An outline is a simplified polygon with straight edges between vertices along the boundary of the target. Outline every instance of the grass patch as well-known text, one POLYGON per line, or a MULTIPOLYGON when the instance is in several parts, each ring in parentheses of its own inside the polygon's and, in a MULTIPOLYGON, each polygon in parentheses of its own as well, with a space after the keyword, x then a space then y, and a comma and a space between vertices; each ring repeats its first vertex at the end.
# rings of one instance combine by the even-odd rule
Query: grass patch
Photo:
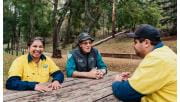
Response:
POLYGON ((3 81, 4 83, 7 78, 8 76, 8 71, 12 63, 16 57, 17 56, 9 54, 5 52, 3 54, 3 81))

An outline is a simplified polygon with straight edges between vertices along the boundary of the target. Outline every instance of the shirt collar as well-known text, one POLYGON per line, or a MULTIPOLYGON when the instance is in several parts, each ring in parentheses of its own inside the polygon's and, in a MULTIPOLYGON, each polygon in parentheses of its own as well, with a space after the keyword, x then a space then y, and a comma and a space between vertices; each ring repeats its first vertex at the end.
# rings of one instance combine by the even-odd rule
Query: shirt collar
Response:
POLYGON ((154 49, 159 48, 164 46, 163 42, 159 42, 158 44, 154 46, 154 49))
MULTIPOLYGON (((28 63, 32 61, 33 59, 31 55, 30 54, 29 52, 28 57, 28 63)), ((46 56, 43 54, 41 54, 40 59, 42 60, 46 60, 46 56)))

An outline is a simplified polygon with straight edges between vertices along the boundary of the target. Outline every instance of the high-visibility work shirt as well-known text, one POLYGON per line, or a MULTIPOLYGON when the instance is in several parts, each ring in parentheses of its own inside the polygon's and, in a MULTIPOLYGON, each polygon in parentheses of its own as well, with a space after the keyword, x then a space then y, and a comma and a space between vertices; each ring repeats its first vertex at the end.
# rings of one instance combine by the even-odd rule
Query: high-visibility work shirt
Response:
POLYGON ((176 73, 177 61, 176 54, 170 49, 166 46, 163 46, 163 47, 155 49, 147 55, 145 57, 140 64, 136 70, 131 78, 129 78, 129 82, 132 88, 136 90, 138 92, 144 95, 146 95, 141 98, 141 102, 176 102, 177 94, 176 90, 177 84, 176 73))
POLYGON ((37 63, 39 64, 37 64, 31 60, 30 59, 31 56, 28 54, 24 55, 23 55, 14 60, 14 61, 11 66, 8 75, 9 73, 9 78, 13 76, 17 76, 21 77, 22 82, 23 81, 36 82, 48 82, 50 75, 55 72, 59 70, 60 70, 58 66, 56 66, 56 65, 52 60, 52 59, 48 57, 43 55, 44 57, 40 59, 41 60, 37 63))

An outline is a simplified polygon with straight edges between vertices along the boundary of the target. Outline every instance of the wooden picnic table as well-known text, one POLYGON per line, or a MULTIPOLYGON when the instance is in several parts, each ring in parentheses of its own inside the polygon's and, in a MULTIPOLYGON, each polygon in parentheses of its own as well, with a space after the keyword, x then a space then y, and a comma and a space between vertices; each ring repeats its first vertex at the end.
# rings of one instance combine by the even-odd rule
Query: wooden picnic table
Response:
POLYGON ((110 72, 110 70, 106 76, 102 79, 97 80, 97 79, 76 78, 65 78, 65 80, 63 84, 62 83, 63 87, 61 89, 50 91, 52 92, 44 92, 44 93, 36 91, 15 91, 4 89, 3 94, 3 101, 6 102, 38 102, 42 101, 51 102, 120 102, 113 96, 111 87, 114 76, 118 72, 110 72))

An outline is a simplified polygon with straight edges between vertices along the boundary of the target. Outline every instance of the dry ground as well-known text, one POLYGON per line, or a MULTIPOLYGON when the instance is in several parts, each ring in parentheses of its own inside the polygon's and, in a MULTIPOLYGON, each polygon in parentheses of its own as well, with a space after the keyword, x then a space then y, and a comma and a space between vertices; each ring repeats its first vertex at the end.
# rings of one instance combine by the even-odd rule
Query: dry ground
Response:
MULTIPOLYGON (((128 71, 133 72, 138 65, 141 60, 139 59, 127 59, 115 58, 103 57, 104 62, 106 63, 109 69, 109 70, 114 71, 120 71, 118 72, 128 71)), ((65 66, 67 57, 66 59, 66 55, 63 55, 63 58, 59 59, 54 59, 55 63, 64 71, 65 71, 65 66)))
MULTIPOLYGON (((116 37, 118 38, 112 39, 96 47, 97 48, 98 48, 100 52, 109 53, 134 53, 134 50, 132 44, 133 46, 133 39, 127 38, 120 38, 116 37)), ((167 38, 162 38, 166 40, 167 41, 163 41, 165 44, 166 45, 170 47, 172 50, 173 48, 173 51, 177 52, 177 42, 176 38, 175 40, 176 36, 173 36, 173 39, 170 39, 168 36, 168 40, 167 38)))

